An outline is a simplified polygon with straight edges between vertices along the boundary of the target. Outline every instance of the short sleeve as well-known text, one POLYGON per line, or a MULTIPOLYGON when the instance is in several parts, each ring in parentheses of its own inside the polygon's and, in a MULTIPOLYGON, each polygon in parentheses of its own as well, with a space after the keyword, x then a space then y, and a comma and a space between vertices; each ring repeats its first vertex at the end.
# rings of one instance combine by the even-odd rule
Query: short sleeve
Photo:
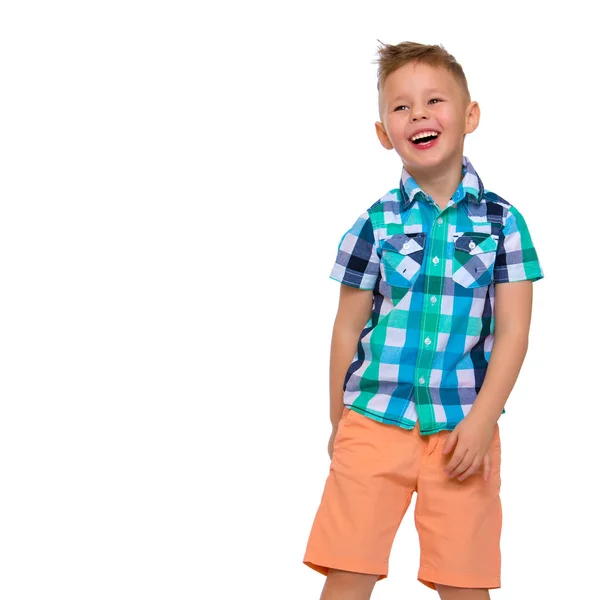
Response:
POLYGON ((499 237, 497 253, 494 270, 494 283, 512 282, 526 280, 536 281, 542 279, 544 275, 525 220, 521 213, 513 206, 511 206, 503 228, 499 237))
POLYGON ((343 236, 338 246, 337 257, 329 277, 343 284, 367 290, 371 290, 375 288, 379 272, 379 264, 380 260, 377 251, 373 226, 368 211, 361 215, 350 229, 343 236))

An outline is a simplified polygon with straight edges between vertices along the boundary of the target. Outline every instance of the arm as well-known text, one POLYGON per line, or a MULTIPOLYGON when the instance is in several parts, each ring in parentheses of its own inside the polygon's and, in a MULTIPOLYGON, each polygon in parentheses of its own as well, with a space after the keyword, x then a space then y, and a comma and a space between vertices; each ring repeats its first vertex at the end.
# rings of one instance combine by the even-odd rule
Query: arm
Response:
POLYGON ((485 378, 471 411, 476 417, 495 423, 499 418, 516 381, 527 351, 532 307, 532 280, 495 284, 495 319, 494 342, 485 378))
POLYGON ((358 288, 342 284, 340 288, 340 293, 338 309, 334 324, 331 345, 330 368, 330 416, 333 429, 336 430, 343 411, 343 384, 347 370, 355 355, 360 334, 371 316, 373 300, 373 291, 358 288))
POLYGON ((487 482, 491 469, 491 460, 489 451, 494 429, 510 393, 515 383, 527 351, 532 304, 532 280, 496 284, 495 301, 496 326, 494 332, 494 343, 484 381, 470 412, 457 426, 448 438, 441 454, 447 454, 456 442, 456 449, 445 470, 451 478, 460 474, 457 480, 462 481, 477 471, 482 461, 484 465, 484 477, 487 482))
POLYGON ((542 269, 524 218, 515 207, 511 206, 507 213, 505 222, 499 238, 494 269, 495 293, 495 319, 494 342, 484 380, 470 412, 455 428, 448 438, 442 453, 447 454, 457 444, 446 470, 450 477, 458 476, 461 481, 476 472, 483 459, 485 481, 489 477, 491 470, 490 447, 498 420, 515 383, 527 351, 532 305, 532 283, 544 277, 542 269))

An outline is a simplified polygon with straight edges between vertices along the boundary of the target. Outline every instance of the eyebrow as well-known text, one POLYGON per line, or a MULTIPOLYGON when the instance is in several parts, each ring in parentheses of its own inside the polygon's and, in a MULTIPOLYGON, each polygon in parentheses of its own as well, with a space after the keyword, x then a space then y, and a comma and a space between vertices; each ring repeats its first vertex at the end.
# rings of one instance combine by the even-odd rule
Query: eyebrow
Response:
MULTIPOLYGON (((443 94, 446 92, 442 92, 440 89, 434 88, 430 88, 423 91, 426 95, 434 93, 437 94, 443 94)), ((398 101, 406 98, 406 96, 402 94, 400 94, 392 100, 392 102, 396 102, 398 101)))

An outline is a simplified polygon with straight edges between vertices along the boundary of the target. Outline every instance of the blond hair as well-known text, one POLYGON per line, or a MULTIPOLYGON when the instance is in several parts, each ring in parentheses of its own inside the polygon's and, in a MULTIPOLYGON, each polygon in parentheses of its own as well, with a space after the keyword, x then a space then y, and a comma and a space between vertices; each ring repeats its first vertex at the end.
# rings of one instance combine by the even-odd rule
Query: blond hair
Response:
POLYGON ((428 45, 407 41, 394 45, 390 45, 377 40, 381 45, 378 49, 378 57, 374 62, 378 64, 377 81, 377 90, 380 91, 389 75, 398 69, 411 62, 421 62, 436 67, 442 67, 451 73, 462 88, 466 96, 467 102, 471 101, 470 94, 465 74, 461 66, 451 54, 447 52, 442 45, 428 45))

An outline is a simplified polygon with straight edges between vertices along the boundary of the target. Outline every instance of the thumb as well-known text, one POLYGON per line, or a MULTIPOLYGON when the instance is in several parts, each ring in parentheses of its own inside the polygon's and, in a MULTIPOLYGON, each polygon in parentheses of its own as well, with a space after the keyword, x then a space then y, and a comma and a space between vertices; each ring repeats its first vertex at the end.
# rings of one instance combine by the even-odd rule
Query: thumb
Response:
POLYGON ((442 455, 444 455, 451 451, 454 446, 455 446, 457 439, 457 434, 455 430, 453 430, 449 436, 447 438, 442 451, 442 455))

